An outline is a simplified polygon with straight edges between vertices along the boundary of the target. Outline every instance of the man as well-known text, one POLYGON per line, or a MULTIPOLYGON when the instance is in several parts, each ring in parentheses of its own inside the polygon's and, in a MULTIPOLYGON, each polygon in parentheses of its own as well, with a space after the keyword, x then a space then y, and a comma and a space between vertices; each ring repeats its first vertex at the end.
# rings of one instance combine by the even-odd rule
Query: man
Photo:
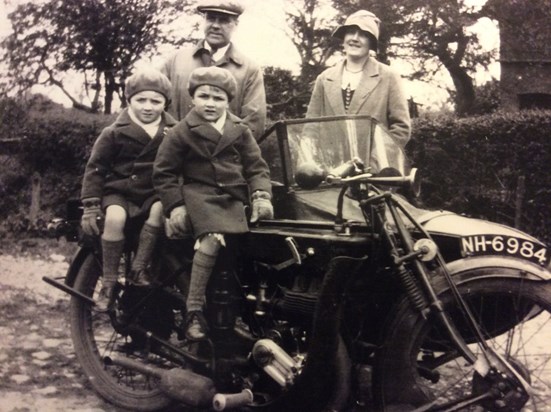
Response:
POLYGON ((243 120, 257 139, 264 131, 266 116, 266 99, 262 72, 259 66, 239 51, 230 40, 238 24, 238 19, 244 10, 237 0, 204 0, 198 5, 197 10, 204 14, 204 38, 194 47, 189 47, 178 51, 166 61, 161 69, 171 81, 173 87, 172 102, 168 109, 169 113, 179 120, 183 119, 193 106, 187 87, 190 74, 195 68, 212 65, 221 67, 230 71, 237 81, 237 92, 230 105, 230 111, 243 120))

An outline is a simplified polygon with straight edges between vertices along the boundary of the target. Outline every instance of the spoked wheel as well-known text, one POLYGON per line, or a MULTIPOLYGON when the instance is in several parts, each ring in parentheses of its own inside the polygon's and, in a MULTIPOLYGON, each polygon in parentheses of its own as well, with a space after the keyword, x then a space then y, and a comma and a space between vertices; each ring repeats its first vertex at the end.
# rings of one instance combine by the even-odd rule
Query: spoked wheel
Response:
MULTIPOLYGON (((488 387, 467 361, 458 355, 444 332, 432 322, 424 319, 406 304, 402 305, 388 330, 375 370, 375 396, 381 410, 409 410, 426 405, 431 405, 423 410, 438 411, 450 410, 495 411, 551 411, 551 346, 549 342, 551 335, 551 283, 503 278, 478 278, 460 285, 460 291, 469 305, 490 347, 505 358, 524 379, 529 382, 534 390, 527 402, 515 403, 514 397, 499 402, 487 400, 477 405, 466 406, 455 409, 448 409, 453 403, 471 396, 480 396, 488 391, 488 387), (505 404, 509 409, 502 409, 505 404)), ((451 315, 462 335, 466 337, 470 347, 476 354, 480 351, 460 312, 456 308, 450 293, 444 293, 441 298, 447 310, 451 315)))
MULTIPOLYGON (((118 333, 114 328, 109 314, 97 312, 94 307, 81 299, 72 297, 70 307, 71 335, 76 355, 93 388, 106 400, 118 406, 138 411, 153 411, 167 407, 172 401, 158 388, 158 379, 120 366, 106 366, 104 361, 105 357, 125 357, 137 359, 144 363, 139 350, 134 351, 132 346, 137 344, 130 334, 124 332, 118 333)), ((100 264, 95 256, 90 254, 84 261, 76 278, 74 288, 84 294, 95 298, 101 287, 100 264)), ((147 363, 162 368, 169 368, 167 362, 160 357, 149 354, 147 358, 147 363)), ((119 296, 122 295, 122 285, 119 285, 119 296)))

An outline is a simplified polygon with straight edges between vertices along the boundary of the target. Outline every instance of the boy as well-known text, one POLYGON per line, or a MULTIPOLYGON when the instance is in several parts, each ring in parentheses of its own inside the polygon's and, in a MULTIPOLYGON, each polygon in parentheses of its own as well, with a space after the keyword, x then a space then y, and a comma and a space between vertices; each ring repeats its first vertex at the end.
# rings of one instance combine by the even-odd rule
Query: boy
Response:
POLYGON ((162 230, 162 207, 154 189, 152 180, 153 164, 157 150, 166 133, 166 129, 176 124, 175 120, 164 111, 170 100, 171 84, 167 77, 159 71, 151 68, 139 70, 127 79, 125 89, 128 106, 118 117, 114 123, 104 129, 94 144, 90 158, 86 166, 82 187, 81 197, 84 208, 81 225, 85 234, 92 236, 101 234, 97 222, 105 214, 104 230, 101 236, 103 267, 103 284, 96 302, 98 310, 106 311, 112 306, 119 265, 125 241, 124 228, 128 218, 143 216, 147 218, 140 234, 139 243, 131 268, 133 282, 138 285, 149 285, 149 276, 146 272, 156 241, 162 230))
POLYGON ((159 149, 154 167, 154 184, 168 217, 168 230, 178 234, 186 233, 189 224, 196 241, 187 304, 186 338, 193 341, 206 339, 207 327, 202 313, 205 297, 205 290, 221 246, 225 246, 225 235, 243 233, 249 231, 244 208, 252 199, 252 222, 273 217, 273 210, 271 202, 271 186, 268 167, 250 130, 240 119, 228 112, 228 106, 237 89, 236 81, 230 71, 214 66, 195 69, 190 76, 188 87, 194 107, 168 134, 159 149), (183 177, 183 188, 178 180, 183 177))

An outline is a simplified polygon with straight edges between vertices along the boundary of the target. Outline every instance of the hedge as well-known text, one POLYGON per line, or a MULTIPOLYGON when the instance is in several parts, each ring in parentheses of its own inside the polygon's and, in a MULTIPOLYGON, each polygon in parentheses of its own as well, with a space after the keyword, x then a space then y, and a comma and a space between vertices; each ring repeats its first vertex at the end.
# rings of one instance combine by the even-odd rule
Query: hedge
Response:
MULTIPOLYGON (((517 221, 520 228, 547 242, 551 241, 551 151, 551 112, 539 111, 525 111, 512 113, 499 112, 489 115, 459 119, 449 115, 437 116, 433 115, 415 119, 412 138, 407 148, 415 166, 418 167, 423 178, 421 202, 428 208, 445 209, 512 225, 517 221), (519 192, 518 185, 524 180, 524 193, 519 192)), ((114 116, 93 115, 57 107, 30 111, 22 119, 21 112, 12 110, 18 117, 10 124, 4 113, 2 124, 3 136, 23 138, 16 146, 0 153, 0 217, 4 220, 4 230, 11 230, 21 225, 30 201, 30 178, 35 171, 42 175, 42 211, 44 220, 63 212, 67 198, 78 196, 84 167, 92 145, 102 128, 114 120, 114 116)))
POLYGON ((409 153, 422 175, 422 201, 427 207, 447 209, 475 217, 480 217, 511 225, 517 223, 520 228, 549 243, 551 239, 551 111, 524 111, 520 112, 498 112, 488 115, 459 119, 451 117, 425 118, 415 119, 412 140, 408 146, 409 153))
POLYGON ((33 106, 25 115, 15 120, 2 116, 2 140, 10 143, 1 145, 0 160, 0 217, 2 224, 0 232, 23 231, 35 226, 35 222, 29 222, 28 217, 31 195, 31 177, 37 172, 41 177, 41 203, 40 221, 45 222, 54 216, 64 214, 65 200, 78 195, 86 160, 89 156, 92 145, 102 128, 113 120, 113 116, 109 116, 85 113, 75 110, 69 110, 47 104, 47 108, 33 106))

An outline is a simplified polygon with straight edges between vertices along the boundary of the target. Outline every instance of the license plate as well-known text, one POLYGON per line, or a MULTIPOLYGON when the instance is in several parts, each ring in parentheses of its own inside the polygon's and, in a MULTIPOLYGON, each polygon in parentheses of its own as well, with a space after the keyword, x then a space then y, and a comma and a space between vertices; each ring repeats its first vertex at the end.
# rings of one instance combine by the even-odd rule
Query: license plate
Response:
POLYGON ((461 248, 463 256, 484 255, 504 255, 517 257, 523 259, 529 260, 540 265, 547 265, 549 258, 548 252, 546 247, 532 241, 515 237, 499 235, 475 235, 461 238, 461 248))

